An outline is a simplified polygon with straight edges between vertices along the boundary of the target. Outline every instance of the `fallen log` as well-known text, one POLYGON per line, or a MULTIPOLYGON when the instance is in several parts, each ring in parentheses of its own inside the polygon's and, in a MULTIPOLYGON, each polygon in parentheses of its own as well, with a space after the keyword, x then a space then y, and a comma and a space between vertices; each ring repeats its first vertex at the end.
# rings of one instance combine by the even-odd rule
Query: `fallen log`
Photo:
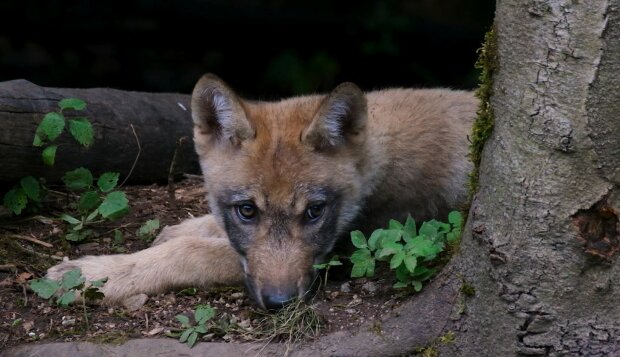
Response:
POLYGON ((121 181, 128 177, 128 183, 167 182, 172 161, 174 156, 174 172, 179 173, 200 173, 192 142, 192 122, 189 110, 190 96, 181 94, 132 92, 105 88, 83 89, 53 88, 40 87, 25 80, 14 80, 0 83, 0 186, 6 186, 28 175, 45 178, 48 183, 58 183, 65 172, 82 166, 91 170, 95 176, 107 171, 121 172, 121 181), (94 142, 90 148, 81 147, 66 131, 55 141, 58 145, 54 167, 45 166, 41 158, 42 148, 32 145, 36 127, 47 112, 58 111, 58 102, 64 98, 80 98, 87 103, 86 109, 78 112, 66 111, 65 116, 87 116, 94 128, 94 142))

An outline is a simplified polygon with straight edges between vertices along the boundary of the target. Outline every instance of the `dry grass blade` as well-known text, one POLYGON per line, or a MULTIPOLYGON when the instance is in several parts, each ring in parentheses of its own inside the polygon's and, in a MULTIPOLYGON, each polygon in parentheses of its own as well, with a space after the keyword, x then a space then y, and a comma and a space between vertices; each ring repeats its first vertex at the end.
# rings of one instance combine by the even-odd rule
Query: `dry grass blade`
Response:
POLYGON ((282 309, 275 313, 270 313, 262 311, 254 311, 259 316, 255 319, 257 323, 253 323, 251 329, 245 329, 241 328, 237 331, 245 340, 268 344, 273 341, 282 341, 286 344, 287 352, 295 345, 307 339, 313 339, 319 335, 322 323, 322 319, 316 312, 312 306, 299 299, 289 304, 282 309))

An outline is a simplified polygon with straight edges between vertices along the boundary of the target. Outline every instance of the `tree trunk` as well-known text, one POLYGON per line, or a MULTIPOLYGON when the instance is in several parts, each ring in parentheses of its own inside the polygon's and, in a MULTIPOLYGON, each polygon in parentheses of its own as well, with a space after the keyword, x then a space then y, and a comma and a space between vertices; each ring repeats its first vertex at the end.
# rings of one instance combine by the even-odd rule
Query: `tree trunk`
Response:
MULTIPOLYGON (((48 182, 58 182, 65 172, 83 166, 97 174, 108 171, 121 172, 121 181, 128 175, 139 152, 138 141, 141 148, 140 156, 129 178, 130 183, 148 183, 167 180, 172 159, 179 146, 174 167, 176 172, 199 173, 197 159, 192 142, 192 122, 189 110, 189 96, 177 94, 157 94, 121 91, 112 89, 64 89, 39 87, 22 79, 0 83, 0 172, 0 185, 14 182, 25 176, 45 177, 48 182), (93 145, 88 149, 81 148, 66 132, 56 140, 59 144, 54 167, 45 166, 41 158, 42 149, 32 145, 36 127, 46 113, 58 110, 58 101, 68 97, 78 97, 87 103, 86 110, 74 113, 79 116, 87 116, 94 128, 95 138, 93 145), (180 145, 176 143, 183 137, 188 138, 180 145)), ((68 118, 73 113, 67 112, 68 118)))
POLYGON ((475 288, 475 297, 464 297, 465 313, 445 329, 456 331, 456 342, 442 347, 446 355, 480 356, 557 355, 620 356, 620 288, 619 232, 620 190, 620 1, 546 1, 502 0, 497 3, 495 27, 498 65, 493 81, 491 104, 494 113, 495 127, 483 150, 478 192, 472 205, 459 256, 454 263, 452 274, 459 274, 475 288))

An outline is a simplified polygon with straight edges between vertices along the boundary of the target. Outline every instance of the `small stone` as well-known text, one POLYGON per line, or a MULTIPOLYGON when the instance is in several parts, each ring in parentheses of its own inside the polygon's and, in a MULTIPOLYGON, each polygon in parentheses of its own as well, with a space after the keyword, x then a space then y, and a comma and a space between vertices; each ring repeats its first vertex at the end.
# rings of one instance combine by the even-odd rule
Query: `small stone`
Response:
POLYGON ((28 335, 30 337, 35 337, 36 335, 36 333, 34 332, 29 332, 28 335))
POLYGON ((139 295, 135 295, 128 298, 123 301, 123 305, 128 311, 132 312, 137 310, 141 308, 146 302, 148 300, 148 296, 145 294, 137 294, 139 295))
POLYGON ((344 282, 340 287, 340 291, 344 293, 348 293, 351 292, 351 287, 349 282, 344 282))
POLYGON ((363 284, 362 289, 363 290, 367 291, 367 292, 372 294, 372 293, 376 292, 377 288, 375 283, 370 281, 363 284))
POLYGON ((159 327, 153 328, 153 329, 147 332, 147 336, 153 336, 161 333, 162 331, 163 333, 164 327, 159 327))
POLYGON ((64 326, 70 326, 75 325, 76 320, 74 319, 76 318, 70 318, 64 319, 64 317, 61 323, 64 326))
POLYGON ((348 308, 350 309, 347 309, 344 311, 350 314, 355 314, 356 312, 356 310, 354 309, 348 308))
POLYGON ((242 297, 244 297, 244 293, 242 292, 237 292, 230 295, 230 297, 234 299, 244 298, 242 297))

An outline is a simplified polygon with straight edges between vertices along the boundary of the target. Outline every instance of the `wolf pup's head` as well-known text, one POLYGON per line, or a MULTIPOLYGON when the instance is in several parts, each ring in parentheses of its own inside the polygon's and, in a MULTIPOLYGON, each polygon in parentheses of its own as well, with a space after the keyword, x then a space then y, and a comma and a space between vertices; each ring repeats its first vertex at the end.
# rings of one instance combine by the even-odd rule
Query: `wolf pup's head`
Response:
POLYGON ((277 102, 244 101, 216 76, 208 74, 200 79, 192 94, 192 114, 195 125, 194 138, 205 180, 212 212, 227 233, 232 246, 239 254, 249 292, 260 306, 267 309, 278 309, 291 299, 306 296, 316 276, 314 264, 322 262, 334 246, 336 239, 344 233, 359 210, 366 186, 363 178, 366 159, 366 129, 367 113, 366 98, 358 87, 350 83, 341 84, 328 95, 298 97, 277 102))

